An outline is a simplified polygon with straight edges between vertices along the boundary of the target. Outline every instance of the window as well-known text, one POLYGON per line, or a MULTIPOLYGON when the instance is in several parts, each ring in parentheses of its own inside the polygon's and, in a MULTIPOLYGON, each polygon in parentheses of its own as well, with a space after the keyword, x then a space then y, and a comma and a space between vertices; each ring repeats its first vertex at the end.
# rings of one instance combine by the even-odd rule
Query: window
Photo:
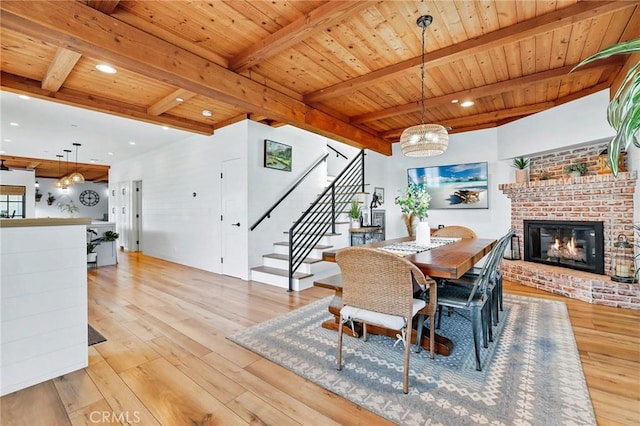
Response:
POLYGON ((19 217, 24 218, 26 205, 25 202, 25 187, 23 186, 0 185, 0 217, 19 217))

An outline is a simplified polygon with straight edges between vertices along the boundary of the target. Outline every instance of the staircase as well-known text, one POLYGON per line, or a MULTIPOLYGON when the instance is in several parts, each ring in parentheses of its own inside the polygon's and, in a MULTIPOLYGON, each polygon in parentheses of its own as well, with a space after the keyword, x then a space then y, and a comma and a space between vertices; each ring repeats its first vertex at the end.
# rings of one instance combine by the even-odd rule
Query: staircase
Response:
POLYGON ((351 201, 355 195, 364 193, 364 151, 361 151, 351 162, 328 186, 285 234, 289 240, 273 243, 273 253, 263 255, 263 266, 251 268, 251 279, 257 281, 284 288, 290 291, 299 291, 311 287, 315 280, 339 273, 339 268, 335 263, 322 261, 322 251, 336 249, 349 245, 349 221, 347 214, 351 201))

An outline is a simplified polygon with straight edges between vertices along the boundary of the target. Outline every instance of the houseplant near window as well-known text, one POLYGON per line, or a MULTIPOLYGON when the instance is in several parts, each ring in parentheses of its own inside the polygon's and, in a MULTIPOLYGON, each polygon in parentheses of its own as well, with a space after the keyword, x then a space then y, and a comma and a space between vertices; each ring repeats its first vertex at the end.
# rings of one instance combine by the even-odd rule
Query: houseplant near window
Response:
POLYGON ((423 243, 428 244, 428 240, 430 236, 430 229, 427 222, 429 203, 431 199, 430 195, 424 187, 416 184, 410 184, 407 188, 401 190, 401 194, 395 198, 395 204, 400 206, 401 212, 404 213, 405 224, 410 236, 415 235, 418 243, 423 243), (417 224, 415 232, 413 221, 416 217, 420 223, 420 227, 419 231, 417 224))
POLYGON ((529 170, 530 160, 523 157, 518 157, 513 159, 513 163, 512 166, 516 169, 515 173, 515 177, 516 183, 524 183, 529 181, 529 170))
MULTIPOLYGON (((608 122, 617 132, 613 139, 609 142, 608 151, 610 164, 612 173, 617 177, 620 153, 622 149, 628 150, 632 142, 638 149, 640 146, 640 61, 629 69, 623 81, 608 105, 607 112, 608 122)), ((574 69, 594 61, 619 54, 631 54, 640 52, 640 38, 616 44, 604 49, 580 62, 574 69)))

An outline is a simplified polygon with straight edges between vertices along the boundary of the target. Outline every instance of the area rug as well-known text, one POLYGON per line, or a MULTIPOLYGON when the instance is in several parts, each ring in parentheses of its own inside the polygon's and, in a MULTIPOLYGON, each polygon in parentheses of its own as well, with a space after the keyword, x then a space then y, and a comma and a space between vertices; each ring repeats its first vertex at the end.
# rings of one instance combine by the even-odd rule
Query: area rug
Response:
POLYGON ((92 346, 92 345, 106 341, 106 338, 103 336, 90 325, 88 325, 88 346, 92 346))
POLYGON ((482 349, 482 372, 476 372, 470 322, 461 315, 442 316, 441 328, 438 333, 451 339, 456 344, 450 356, 436 355, 435 359, 430 359, 427 351, 411 354, 409 394, 402 393, 403 348, 401 344, 394 346, 394 339, 371 335, 367 342, 345 335, 343 345, 343 370, 336 371, 337 332, 321 328, 321 323, 331 317, 327 310, 330 298, 319 301, 276 318, 235 333, 229 339, 319 385, 397 424, 406 425, 458 425, 477 424, 500 425, 591 425, 596 423, 566 306, 561 302, 505 295, 505 310, 495 331, 496 337, 487 349, 482 349))

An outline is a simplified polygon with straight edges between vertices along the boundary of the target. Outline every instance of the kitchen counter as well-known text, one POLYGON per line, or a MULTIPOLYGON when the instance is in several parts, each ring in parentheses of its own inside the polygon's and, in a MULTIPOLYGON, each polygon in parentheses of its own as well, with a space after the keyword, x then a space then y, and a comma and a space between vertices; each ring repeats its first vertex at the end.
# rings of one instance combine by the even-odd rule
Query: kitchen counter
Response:
POLYGON ((88 363, 88 347, 87 324, 88 318, 86 244, 86 226, 91 223, 89 218, 53 218, 29 219, 0 219, 0 325, 2 332, 0 339, 1 362, 0 367, 0 395, 4 395, 86 367, 88 363))

